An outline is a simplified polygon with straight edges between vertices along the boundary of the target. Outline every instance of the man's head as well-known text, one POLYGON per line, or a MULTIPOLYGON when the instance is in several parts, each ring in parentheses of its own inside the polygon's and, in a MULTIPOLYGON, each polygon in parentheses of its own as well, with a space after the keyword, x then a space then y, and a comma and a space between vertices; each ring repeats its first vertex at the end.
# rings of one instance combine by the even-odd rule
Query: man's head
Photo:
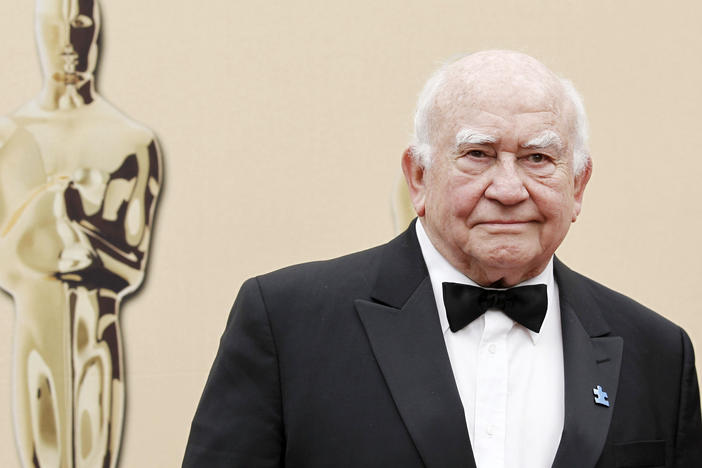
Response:
POLYGON ((538 274, 546 265, 579 213, 584 189, 591 172, 591 164, 587 149, 587 123, 580 98, 570 83, 559 78, 534 58, 512 51, 487 51, 469 55, 443 67, 431 78, 420 96, 415 123, 415 142, 403 155, 403 167, 413 204, 430 238, 441 254, 455 267, 480 284, 513 285, 538 274))
POLYGON ((97 63, 97 39, 99 31, 100 21, 98 0, 36 0, 36 37, 42 65, 47 80, 62 84, 73 84, 80 88, 82 83, 90 79, 97 63))

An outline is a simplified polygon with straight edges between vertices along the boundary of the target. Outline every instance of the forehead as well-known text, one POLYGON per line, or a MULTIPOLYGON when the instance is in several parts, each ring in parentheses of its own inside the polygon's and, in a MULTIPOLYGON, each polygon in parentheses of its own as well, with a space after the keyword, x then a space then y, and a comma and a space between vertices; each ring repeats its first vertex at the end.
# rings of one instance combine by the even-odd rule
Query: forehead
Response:
POLYGON ((52 16, 62 18, 66 18, 77 14, 81 14, 92 17, 95 11, 96 0, 36 0, 36 14, 43 16, 52 16))
POLYGON ((78 13, 86 16, 93 17, 95 12, 95 6, 96 0, 72 0, 74 4, 77 8, 78 13))
POLYGON ((555 106, 529 104, 526 100, 507 101, 492 96, 485 102, 475 101, 463 106, 454 104, 445 108, 446 110, 438 115, 435 121, 434 143, 440 146, 454 145, 459 134, 466 129, 480 133, 493 139, 494 142, 503 142, 523 143, 547 131, 555 134, 563 143, 568 144, 571 133, 570 120, 565 118, 563 112, 555 106))
POLYGON ((430 115, 434 128, 434 137, 439 138, 455 135, 456 130, 467 126, 473 128, 480 127, 484 130, 492 129, 496 131, 538 132, 549 129, 568 137, 571 133, 574 114, 564 92, 560 79, 538 61, 529 57, 518 55, 489 55, 468 56, 447 69, 442 85, 435 98, 430 115))

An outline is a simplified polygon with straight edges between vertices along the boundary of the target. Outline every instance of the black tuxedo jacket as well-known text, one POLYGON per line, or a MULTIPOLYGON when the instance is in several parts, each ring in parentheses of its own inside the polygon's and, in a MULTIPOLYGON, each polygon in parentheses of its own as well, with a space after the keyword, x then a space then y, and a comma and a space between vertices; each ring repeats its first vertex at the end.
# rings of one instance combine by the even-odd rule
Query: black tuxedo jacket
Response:
MULTIPOLYGON (((464 414, 444 343, 430 281, 413 226, 387 245, 333 260, 295 266, 248 280, 242 287, 231 313, 192 426, 183 467, 275 467, 444 468, 475 467, 464 414)), ((576 273, 556 260, 554 269, 561 301, 565 378, 565 425, 553 468, 653 467, 702 468, 702 429, 699 394, 691 342, 682 329, 635 302, 576 273), (599 385, 608 393, 610 407, 594 404, 593 388, 599 385)), ((534 388, 533 404, 540 404, 539 388, 534 388)))

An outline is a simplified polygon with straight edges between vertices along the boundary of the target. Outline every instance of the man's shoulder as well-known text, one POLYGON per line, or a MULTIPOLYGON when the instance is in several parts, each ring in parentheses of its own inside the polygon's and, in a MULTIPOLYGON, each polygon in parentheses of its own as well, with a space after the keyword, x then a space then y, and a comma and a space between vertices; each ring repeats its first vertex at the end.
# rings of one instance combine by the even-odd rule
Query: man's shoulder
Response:
POLYGON ((327 297, 331 294, 342 296, 352 295, 356 298, 362 298, 372 293, 375 288, 380 286, 382 291, 388 281, 394 284, 402 284, 408 287, 414 287, 416 282, 427 274, 426 268, 416 236, 413 222, 406 230, 388 242, 368 249, 327 260, 308 262, 286 267, 254 278, 263 292, 272 292, 285 295, 296 295, 303 291, 310 298, 310 291, 327 297))
POLYGON ((289 266, 257 276, 251 279, 257 282, 262 291, 268 295, 273 294, 289 297, 303 294, 308 300, 316 295, 326 295, 342 291, 355 292, 362 290, 368 291, 372 286, 377 274, 378 267, 385 244, 330 259, 307 262, 289 266))
POLYGON ((593 313, 599 314, 609 326, 613 334, 644 340, 654 340, 659 343, 667 343, 671 345, 679 344, 683 331, 679 326, 659 313, 624 294, 614 290, 590 278, 572 270, 561 263, 556 269, 556 274, 562 301, 576 310, 582 321, 584 316, 593 313))

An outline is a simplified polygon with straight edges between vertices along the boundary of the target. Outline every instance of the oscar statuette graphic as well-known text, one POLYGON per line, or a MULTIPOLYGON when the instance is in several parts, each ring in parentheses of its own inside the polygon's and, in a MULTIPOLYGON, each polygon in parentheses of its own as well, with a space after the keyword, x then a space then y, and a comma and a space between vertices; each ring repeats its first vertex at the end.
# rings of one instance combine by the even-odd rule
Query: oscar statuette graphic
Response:
POLYGON ((97 94, 94 74, 98 59, 97 39, 100 28, 100 8, 97 0, 36 0, 36 37, 44 78, 40 95, 0 121, 0 286, 12 296, 15 309, 12 388, 15 435, 22 466, 47 468, 112 467, 117 466, 125 408, 125 382, 119 318, 121 299, 138 288, 144 277, 156 202, 162 182, 160 150, 153 133, 125 116, 97 94))

